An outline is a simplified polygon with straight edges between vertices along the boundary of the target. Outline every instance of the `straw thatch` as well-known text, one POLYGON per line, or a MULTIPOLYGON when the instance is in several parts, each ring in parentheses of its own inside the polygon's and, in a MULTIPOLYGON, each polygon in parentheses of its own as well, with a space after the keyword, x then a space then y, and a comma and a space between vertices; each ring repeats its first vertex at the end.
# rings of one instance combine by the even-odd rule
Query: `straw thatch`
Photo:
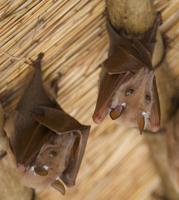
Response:
MULTIPOLYGON (((120 199, 125 200, 152 200, 151 194, 159 185, 160 181, 151 162, 147 146, 139 134, 137 130, 128 130, 123 127, 115 126, 111 120, 107 119, 99 126, 94 125, 91 119, 97 95, 98 86, 99 64, 107 57, 108 42, 105 27, 105 21, 104 12, 105 4, 104 0, 49 0, 45 1, 37 0, 18 0, 14 1, 10 0, 1 0, 0 6, 0 92, 6 112, 13 109, 22 93, 24 84, 31 69, 25 62, 30 58, 35 58, 40 51, 45 53, 43 69, 44 80, 48 83, 55 76, 60 73, 63 75, 59 84, 58 101, 66 111, 72 115, 81 122, 85 124, 92 124, 92 129, 85 155, 78 177, 76 186, 68 191, 66 196, 64 197, 59 193, 52 189, 39 193, 39 199, 44 199, 53 200, 57 199, 90 200, 106 200, 111 199, 116 200, 120 199)), ((170 48, 167 55, 168 62, 172 72, 176 75, 179 74, 179 69, 177 69, 179 50, 179 43, 177 43, 179 34, 179 22, 166 32, 170 39, 170 48)), ((171 17, 174 16, 179 9, 179 0, 158 0, 154 2, 158 10, 161 10, 164 22, 171 17)))

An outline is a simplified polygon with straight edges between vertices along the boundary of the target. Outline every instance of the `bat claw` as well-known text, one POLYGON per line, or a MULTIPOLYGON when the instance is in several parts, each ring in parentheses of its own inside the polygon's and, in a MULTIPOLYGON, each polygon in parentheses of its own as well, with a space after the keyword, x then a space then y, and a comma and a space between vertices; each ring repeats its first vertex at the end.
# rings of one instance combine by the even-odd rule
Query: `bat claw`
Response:
POLYGON ((38 59, 37 57, 38 60, 42 60, 44 56, 44 53, 42 52, 41 51, 38 55, 38 59))
MULTIPOLYGON (((44 53, 40 52, 42 53, 39 53, 36 60, 34 60, 30 58, 29 57, 30 62, 30 66, 31 65, 35 67, 41 66, 41 62, 44 56, 44 53)), ((29 64, 28 61, 27 63, 29 64)))

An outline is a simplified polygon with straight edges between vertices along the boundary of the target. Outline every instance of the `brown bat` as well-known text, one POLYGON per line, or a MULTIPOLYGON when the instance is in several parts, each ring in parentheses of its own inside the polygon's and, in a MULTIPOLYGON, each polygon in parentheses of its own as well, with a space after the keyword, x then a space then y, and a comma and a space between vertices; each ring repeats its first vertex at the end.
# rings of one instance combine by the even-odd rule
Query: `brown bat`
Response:
POLYGON ((10 146, 16 162, 18 171, 22 176, 22 181, 24 185, 37 189, 42 189, 45 187, 51 186, 58 190, 63 194, 65 193, 64 183, 67 186, 73 186, 75 182, 84 153, 89 133, 90 127, 81 124, 76 120, 65 112, 49 94, 50 94, 43 85, 41 74, 41 63, 43 56, 41 52, 35 61, 31 61, 35 71, 31 80, 18 104, 16 109, 6 120, 4 129, 9 139, 10 146))
POLYGON ((108 113, 113 120, 115 120, 121 124, 127 124, 128 127, 139 127, 140 133, 145 129, 155 132, 159 129, 160 123, 160 109, 155 77, 152 65, 152 56, 156 40, 156 35, 161 19, 159 15, 158 15, 151 29, 141 36, 137 37, 127 35, 123 30, 115 30, 115 29, 108 20, 107 27, 110 40, 110 45, 108 59, 103 63, 101 73, 101 78, 97 102, 93 117, 94 122, 99 123, 103 121, 108 113))

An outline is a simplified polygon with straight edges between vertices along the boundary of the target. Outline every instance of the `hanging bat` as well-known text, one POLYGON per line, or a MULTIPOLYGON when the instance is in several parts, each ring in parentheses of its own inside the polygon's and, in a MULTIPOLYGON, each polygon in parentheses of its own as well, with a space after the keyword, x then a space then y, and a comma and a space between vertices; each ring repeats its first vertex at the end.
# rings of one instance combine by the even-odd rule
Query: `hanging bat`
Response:
POLYGON ((6 120, 4 129, 9 139, 10 146, 16 162, 18 171, 22 176, 22 181, 24 185, 39 190, 51 186, 58 190, 63 194, 65 194, 65 186, 73 186, 75 182, 80 166, 84 153, 89 133, 90 127, 81 124, 76 120, 65 112, 50 95, 49 91, 44 87, 41 75, 41 62, 44 55, 40 53, 35 61, 31 61, 34 68, 34 73, 23 95, 18 104, 16 109, 6 120))
POLYGON ((154 50, 156 39, 156 35, 161 19, 159 15, 158 15, 151 29, 141 36, 137 37, 128 35, 122 30, 115 30, 108 19, 107 26, 110 41, 110 45, 108 59, 104 62, 102 66, 98 97, 95 110, 93 116, 94 123, 101 123, 109 113, 112 120, 116 120, 120 124, 125 124, 129 127, 138 127, 141 133, 145 129, 155 132, 159 129, 160 123, 160 110, 159 101, 154 72, 152 66, 152 55, 154 50))

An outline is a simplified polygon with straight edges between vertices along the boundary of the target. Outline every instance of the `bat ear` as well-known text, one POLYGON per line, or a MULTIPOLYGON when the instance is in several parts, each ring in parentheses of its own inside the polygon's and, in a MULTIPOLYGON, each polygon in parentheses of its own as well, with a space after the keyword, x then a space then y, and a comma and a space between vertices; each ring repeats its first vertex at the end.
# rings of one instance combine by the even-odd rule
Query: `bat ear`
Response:
POLYGON ((60 192, 61 192, 62 195, 65 195, 66 191, 64 184, 59 180, 58 179, 54 181, 51 185, 52 187, 60 192))
POLYGON ((159 130, 160 126, 160 107, 158 94, 156 84, 156 82, 154 78, 153 91, 153 97, 154 99, 151 110, 150 119, 151 130, 154 132, 157 132, 159 130))

